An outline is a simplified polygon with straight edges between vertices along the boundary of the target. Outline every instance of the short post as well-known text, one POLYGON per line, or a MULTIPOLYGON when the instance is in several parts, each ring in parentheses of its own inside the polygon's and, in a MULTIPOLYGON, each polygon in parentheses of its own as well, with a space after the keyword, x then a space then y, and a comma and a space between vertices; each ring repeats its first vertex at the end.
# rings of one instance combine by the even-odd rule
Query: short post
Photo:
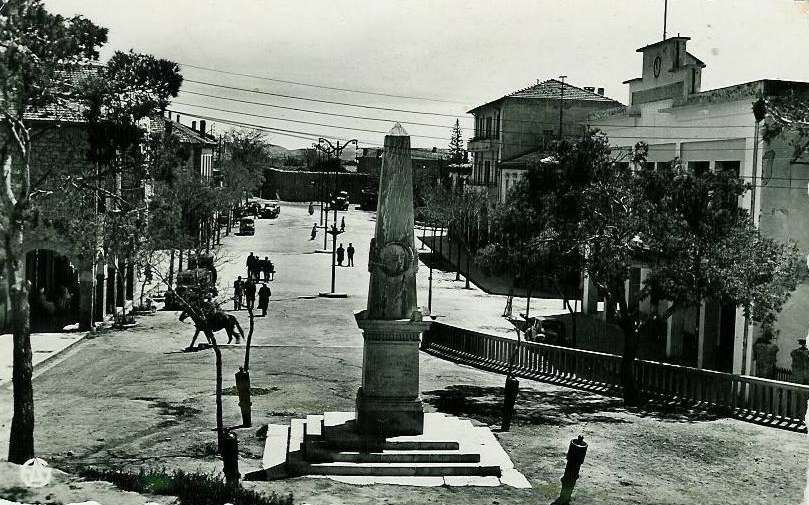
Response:
POLYGON ((576 482, 579 477, 579 470, 584 461, 588 445, 584 440, 582 434, 575 439, 571 440, 567 454, 567 461, 564 475, 561 479, 562 485, 559 498, 554 503, 558 505, 569 505, 572 493, 576 482))
POLYGON ((431 253, 428 282, 428 315, 432 316, 432 298, 433 276, 433 264, 434 258, 432 257, 434 253, 431 253))
POLYGON ((519 390, 519 380, 507 376, 505 390, 501 431, 506 432, 510 430, 510 425, 514 411, 514 407, 519 390))
POLYGON ((237 392, 239 399, 239 405, 241 412, 243 423, 242 422, 243 427, 251 427, 251 396, 249 370, 248 372, 241 366, 235 375, 237 392))
POLYGON ((233 486, 239 485, 240 475, 238 465, 238 439, 235 433, 228 431, 223 438, 222 450, 223 470, 227 484, 233 486))

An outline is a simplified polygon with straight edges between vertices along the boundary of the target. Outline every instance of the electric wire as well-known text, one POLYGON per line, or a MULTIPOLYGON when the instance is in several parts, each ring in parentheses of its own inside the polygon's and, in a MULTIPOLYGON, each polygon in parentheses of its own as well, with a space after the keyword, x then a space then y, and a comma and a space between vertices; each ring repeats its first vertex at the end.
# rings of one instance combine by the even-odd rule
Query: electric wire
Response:
POLYGON ((354 93, 388 97, 456 104, 467 105, 468 101, 463 102, 449 99, 401 95, 383 92, 378 92, 331 86, 281 79, 273 77, 263 76, 252 74, 242 73, 217 69, 185 63, 180 63, 181 66, 218 73, 246 77, 274 82, 331 90, 354 93))

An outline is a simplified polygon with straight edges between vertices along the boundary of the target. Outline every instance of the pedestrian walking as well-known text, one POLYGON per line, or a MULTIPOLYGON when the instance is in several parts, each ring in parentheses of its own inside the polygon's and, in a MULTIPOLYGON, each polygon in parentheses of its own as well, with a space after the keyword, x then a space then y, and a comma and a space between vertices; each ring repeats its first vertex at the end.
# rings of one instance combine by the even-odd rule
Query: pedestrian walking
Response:
POLYGON ((245 284, 245 288, 244 289, 245 293, 246 305, 248 309, 253 310, 255 305, 256 285, 253 279, 249 278, 245 284))
POLYGON ((269 260, 268 256, 265 256, 264 260, 262 262, 262 269, 264 276, 264 281, 269 281, 270 279, 271 270, 272 266, 272 262, 269 260))
POLYGON ((263 259, 257 257, 255 263, 255 277, 257 282, 261 282, 265 263, 263 259))
POLYGON ((255 266, 256 257, 255 257, 253 252, 250 252, 250 253, 246 261, 247 273, 247 278, 250 279, 253 277, 253 274, 255 266))
POLYGON ((354 248, 352 243, 349 243, 348 247, 346 251, 347 251, 348 266, 353 268, 354 264, 354 260, 353 260, 355 252, 355 248, 354 248))
POLYGON ((311 236, 310 240, 315 240, 315 239, 317 235, 317 223, 315 223, 312 228, 311 232, 311 236))
POLYGON ((342 264, 344 260, 345 251, 342 242, 336 250, 336 257, 337 263, 339 266, 343 266, 342 264))
POLYGON ((267 284, 263 283, 261 288, 258 291, 258 307, 262 312, 261 317, 265 317, 267 312, 268 307, 269 299, 271 295, 271 291, 267 284))
POLYGON ((233 285, 234 289, 234 310, 242 310, 244 283, 240 275, 236 280, 233 285))
POLYGON ((344 215, 341 219, 341 231, 345 231, 345 220, 344 215))

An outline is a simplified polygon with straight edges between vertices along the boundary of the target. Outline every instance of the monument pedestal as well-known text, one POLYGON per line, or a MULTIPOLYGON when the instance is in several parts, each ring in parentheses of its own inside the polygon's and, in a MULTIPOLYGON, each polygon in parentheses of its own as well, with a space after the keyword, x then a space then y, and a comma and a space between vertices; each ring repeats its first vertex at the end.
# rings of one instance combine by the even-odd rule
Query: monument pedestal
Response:
POLYGON ((364 344, 362 385, 358 390, 356 404, 358 431, 379 436, 417 435, 423 433, 423 408, 420 396, 419 379, 419 354, 420 334, 429 327, 429 322, 422 321, 418 311, 413 319, 387 320, 366 320, 366 310, 354 314, 358 325, 363 330, 364 344))

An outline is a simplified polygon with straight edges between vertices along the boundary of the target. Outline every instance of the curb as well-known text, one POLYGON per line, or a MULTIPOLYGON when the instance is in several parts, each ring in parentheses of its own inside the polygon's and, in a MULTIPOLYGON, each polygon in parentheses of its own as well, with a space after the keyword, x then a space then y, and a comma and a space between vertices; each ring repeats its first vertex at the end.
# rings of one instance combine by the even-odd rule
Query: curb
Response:
MULTIPOLYGON (((34 364, 32 368, 32 377, 36 376, 36 373, 69 350, 71 349, 80 343, 86 340, 90 333, 89 331, 85 331, 83 335, 64 347, 56 351, 38 363, 34 364)), ((12 383, 12 378, 0 380, 0 388, 3 388, 12 383)))

